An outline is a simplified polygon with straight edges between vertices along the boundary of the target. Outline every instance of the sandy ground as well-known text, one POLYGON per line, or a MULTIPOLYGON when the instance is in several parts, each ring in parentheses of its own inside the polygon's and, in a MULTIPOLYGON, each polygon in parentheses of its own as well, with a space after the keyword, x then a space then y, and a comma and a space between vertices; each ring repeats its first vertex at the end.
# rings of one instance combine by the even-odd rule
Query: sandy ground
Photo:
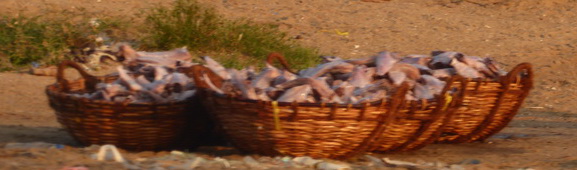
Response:
MULTIPOLYGON (((577 31, 574 27, 577 23, 576 2, 569 0, 469 0, 457 1, 441 0, 425 1, 415 0, 372 2, 353 0, 285 1, 279 0, 260 1, 254 0, 227 0, 217 1, 201 0, 207 5, 213 7, 226 16, 232 18, 246 18, 259 22, 277 24, 292 37, 299 37, 298 41, 308 46, 318 48, 321 53, 348 58, 366 57, 383 50, 387 50, 405 54, 426 54, 434 50, 451 50, 484 57, 495 57, 507 70, 522 62, 529 62, 533 64, 536 76, 536 85, 515 120, 499 134, 483 143, 461 144, 455 145, 435 144, 418 151, 388 154, 382 156, 408 161, 438 161, 457 163, 467 159, 479 160, 480 164, 469 167, 484 169, 512 169, 525 168, 548 169, 566 169, 577 168, 577 148, 571 146, 577 138, 577 113, 574 108, 577 104, 574 98, 577 92, 572 87, 577 83, 575 79, 577 71, 573 68, 577 62, 577 31)), ((0 73, 0 125, 0 143, 41 141, 45 142, 75 145, 74 141, 62 130, 49 106, 43 90, 45 86, 55 82, 54 77, 41 77, 18 73, 0 73)), ((171 1, 153 0, 145 2, 130 0, 78 0, 30 0, 26 1, 0 0, 0 14, 14 15, 19 11, 24 15, 51 13, 60 10, 81 10, 95 17, 106 15, 125 17, 137 17, 137 13, 157 4, 167 4, 171 1)), ((65 166, 84 165, 96 169, 114 168, 114 165, 99 163, 86 158, 86 151, 75 149, 62 150, 18 151, 0 149, 0 168, 12 169, 40 167, 50 169, 58 169, 65 166)), ((129 153, 139 157, 138 153, 129 153)))

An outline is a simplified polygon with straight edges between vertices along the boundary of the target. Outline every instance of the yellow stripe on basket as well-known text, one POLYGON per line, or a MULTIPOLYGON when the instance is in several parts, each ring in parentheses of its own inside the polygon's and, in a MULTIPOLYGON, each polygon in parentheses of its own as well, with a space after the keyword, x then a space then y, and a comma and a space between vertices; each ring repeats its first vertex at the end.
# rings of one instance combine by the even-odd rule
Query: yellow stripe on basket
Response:
POLYGON ((447 111, 446 110, 451 102, 452 101, 452 97, 449 93, 445 93, 445 103, 442 109, 443 111, 447 111))
POLYGON ((272 105, 274 121, 276 131, 277 130, 281 130, 279 114, 280 110, 278 106, 278 102, 276 101, 272 101, 271 104, 272 105))

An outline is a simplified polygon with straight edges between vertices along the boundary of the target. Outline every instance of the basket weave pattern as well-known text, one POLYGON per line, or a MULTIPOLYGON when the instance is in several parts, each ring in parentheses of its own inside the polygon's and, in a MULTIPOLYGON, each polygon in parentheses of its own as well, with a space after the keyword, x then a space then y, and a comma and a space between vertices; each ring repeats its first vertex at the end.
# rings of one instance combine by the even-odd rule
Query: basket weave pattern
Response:
MULTIPOLYGON (((49 99, 50 106, 54 109, 59 123, 70 133, 73 138, 83 145, 102 144, 113 144, 123 149, 140 151, 143 150, 162 150, 174 148, 182 138, 185 126, 191 130, 195 129, 186 121, 190 118, 191 110, 191 101, 186 101, 171 103, 160 104, 154 103, 131 104, 88 99, 69 95, 73 93, 80 93, 91 92, 90 88, 94 87, 94 84, 100 82, 111 82, 117 79, 117 77, 94 77, 87 74, 77 65, 71 62, 63 62, 59 68, 58 83, 47 86, 45 91, 49 99), (72 81, 64 80, 62 73, 65 66, 72 66, 78 70, 82 74, 84 78, 72 81)), ((202 131, 203 127, 200 123, 196 128, 202 131)))
POLYGON ((532 87, 533 79, 533 75, 531 65, 527 63, 522 63, 517 66, 506 76, 500 77, 498 81, 478 80, 470 80, 462 78, 456 79, 452 86, 456 88, 462 89, 462 100, 445 127, 441 136, 437 141, 444 143, 458 143, 478 141, 483 140, 498 132, 508 124, 516 114, 521 105, 532 87))
POLYGON ((273 109, 270 102, 253 103, 210 95, 207 103, 208 108, 217 118, 226 134, 237 147, 243 151, 254 152, 266 155, 281 155, 303 156, 307 155, 313 157, 336 158, 355 151, 361 143, 371 136, 373 131, 379 125, 378 116, 386 113, 387 109, 376 109, 379 107, 356 108, 312 107, 293 105, 279 106, 278 118, 280 122, 275 124, 273 109))

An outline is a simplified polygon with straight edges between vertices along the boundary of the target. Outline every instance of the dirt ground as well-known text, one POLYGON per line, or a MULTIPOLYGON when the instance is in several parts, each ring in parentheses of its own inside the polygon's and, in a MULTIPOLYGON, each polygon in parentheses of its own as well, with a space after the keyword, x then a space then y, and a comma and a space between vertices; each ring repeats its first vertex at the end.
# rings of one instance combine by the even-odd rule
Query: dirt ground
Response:
MULTIPOLYGON (((571 147, 577 139, 577 113, 574 109, 577 103, 574 97, 577 93, 573 87, 576 83, 577 41, 577 11, 577 1, 570 0, 396 0, 377 2, 368 2, 356 0, 332 0, 304 1, 270 0, 265 2, 256 0, 224 0, 220 1, 200 0, 205 4, 213 7, 226 16, 232 18, 247 18, 258 22, 279 24, 281 29, 305 45, 318 48, 321 53, 348 58, 366 57, 380 51, 387 50, 405 54, 426 54, 434 50, 458 51, 470 55, 496 58, 507 70, 522 62, 530 62, 536 72, 535 87, 512 123, 500 133, 482 143, 460 144, 434 144, 417 151, 379 155, 405 161, 440 161, 450 163, 457 163, 467 160, 476 160, 481 163, 467 168, 476 169, 517 169, 522 168, 545 169, 577 169, 577 147, 571 147)), ((19 73, 0 73, 0 139, 0 143, 39 141, 58 144, 75 145, 74 141, 61 128, 48 104, 44 90, 45 86, 55 82, 54 77, 42 77, 19 73)), ((122 17, 136 17, 138 12, 159 4, 167 5, 171 1, 153 0, 145 1, 125 0, 30 0, 26 1, 10 0, 0 0, 0 14, 15 15, 19 12, 23 15, 36 15, 62 10, 81 10, 95 17, 110 15, 122 17)), ((17 151, 0 148, 0 169, 59 169, 66 166, 82 165, 95 169, 117 169, 115 165, 99 163, 87 158, 87 151, 72 148, 61 150, 33 150, 17 151)), ((137 158, 142 153, 128 153, 137 158)))

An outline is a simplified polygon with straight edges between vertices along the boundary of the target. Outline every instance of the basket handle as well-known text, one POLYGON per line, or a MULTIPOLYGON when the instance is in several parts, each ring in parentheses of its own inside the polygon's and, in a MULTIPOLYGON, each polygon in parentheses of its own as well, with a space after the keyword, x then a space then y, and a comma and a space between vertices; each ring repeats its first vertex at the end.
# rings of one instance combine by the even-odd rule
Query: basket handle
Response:
POLYGON ((283 66, 283 68, 291 73, 296 74, 294 71, 292 71, 285 57, 281 54, 277 52, 271 52, 267 57, 266 61, 267 63, 272 65, 275 59, 283 66))
POLYGON ((215 86, 220 87, 222 86, 223 79, 211 70, 208 68, 202 65, 193 65, 193 66, 186 68, 184 71, 186 75, 193 78, 196 86, 199 88, 205 89, 209 89, 210 87, 206 81, 211 81, 215 86), (205 75, 206 74, 208 76, 209 80, 205 80, 203 75, 205 75))
POLYGON ((525 62, 517 65, 506 75, 506 79, 502 82, 504 86, 508 86, 512 83, 520 80, 523 84, 523 88, 525 88, 529 89, 533 87, 533 80, 534 74, 532 69, 532 65, 529 63, 525 62))
POLYGON ((58 83, 62 89, 62 91, 66 92, 70 91, 70 88, 68 82, 64 77, 64 71, 67 67, 71 67, 77 70, 81 75, 84 80, 84 88, 89 91, 95 91, 96 87, 95 87, 98 82, 97 78, 96 77, 89 74, 79 65, 75 62, 67 60, 65 60, 60 63, 58 67, 57 72, 56 78, 58 83))

